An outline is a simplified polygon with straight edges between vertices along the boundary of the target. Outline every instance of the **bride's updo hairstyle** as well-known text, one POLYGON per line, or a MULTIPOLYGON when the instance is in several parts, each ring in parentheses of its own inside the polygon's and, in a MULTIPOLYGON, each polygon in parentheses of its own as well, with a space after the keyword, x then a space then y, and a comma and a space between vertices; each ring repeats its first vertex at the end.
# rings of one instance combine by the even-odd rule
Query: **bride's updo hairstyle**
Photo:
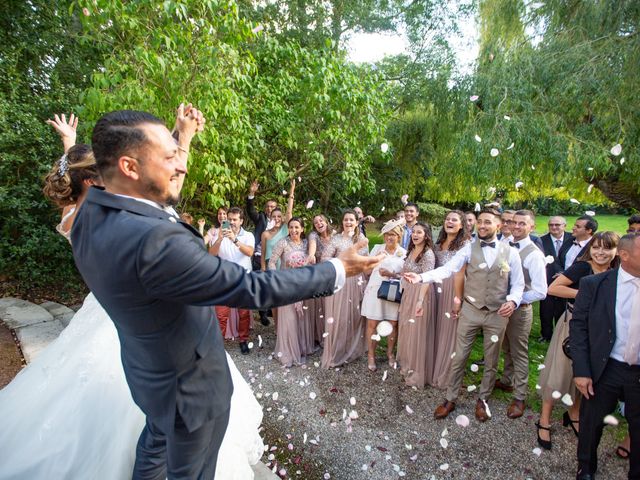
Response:
POLYGON ((43 191, 45 195, 60 207, 75 204, 85 188, 84 180, 95 180, 99 179, 99 175, 94 157, 90 146, 85 144, 77 144, 72 147, 55 163, 50 171, 45 178, 43 191))

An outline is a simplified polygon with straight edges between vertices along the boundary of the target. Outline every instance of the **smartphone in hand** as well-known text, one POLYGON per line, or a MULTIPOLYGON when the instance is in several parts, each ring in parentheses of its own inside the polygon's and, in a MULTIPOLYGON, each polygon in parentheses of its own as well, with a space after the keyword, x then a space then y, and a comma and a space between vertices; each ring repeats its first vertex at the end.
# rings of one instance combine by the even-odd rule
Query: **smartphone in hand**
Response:
POLYGON ((229 221, 225 220, 224 220, 221 225, 221 228, 224 229, 230 229, 230 225, 229 221))

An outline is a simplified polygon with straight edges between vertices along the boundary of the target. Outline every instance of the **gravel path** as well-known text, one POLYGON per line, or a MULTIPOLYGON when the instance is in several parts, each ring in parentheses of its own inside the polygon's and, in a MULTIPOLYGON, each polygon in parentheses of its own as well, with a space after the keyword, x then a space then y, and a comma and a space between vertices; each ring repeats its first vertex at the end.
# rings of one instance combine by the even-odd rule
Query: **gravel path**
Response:
MULTIPOLYGON (((379 371, 372 374, 367 371, 365 359, 338 369, 326 371, 319 368, 320 354, 309 357, 306 367, 284 368, 271 357, 275 343, 274 327, 256 324, 252 333, 254 347, 250 355, 241 356, 236 343, 227 342, 226 346, 237 366, 251 385, 264 410, 263 431, 268 450, 262 460, 286 478, 351 480, 360 479, 483 479, 494 478, 517 479, 575 479, 575 452, 577 439, 557 421, 553 433, 553 450, 537 456, 533 451, 536 446, 534 423, 539 416, 529 409, 521 419, 511 420, 506 417, 506 403, 492 399, 489 403, 494 417, 483 425, 474 419, 475 394, 461 393, 456 411, 448 419, 437 421, 431 415, 443 398, 443 392, 432 388, 420 391, 403 386, 399 372, 388 367, 385 381, 382 359, 378 359, 379 371), (462 414, 469 418, 471 424, 465 428, 456 425, 455 417, 462 414), (258 348, 258 335, 262 336, 262 348, 258 348), (442 447, 441 439, 448 441, 447 449, 442 447)), ((612 455, 616 444, 613 429, 607 428, 600 447, 599 478, 626 479, 628 463, 612 455)))

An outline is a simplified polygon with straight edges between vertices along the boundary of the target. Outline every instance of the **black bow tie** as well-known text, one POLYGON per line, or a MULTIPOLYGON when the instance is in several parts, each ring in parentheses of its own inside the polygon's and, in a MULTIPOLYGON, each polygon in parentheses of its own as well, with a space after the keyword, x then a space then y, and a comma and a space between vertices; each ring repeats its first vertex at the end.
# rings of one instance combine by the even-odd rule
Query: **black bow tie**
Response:
POLYGON ((509 245, 513 247, 516 247, 518 250, 520 247, 520 246, 519 242, 509 242, 509 245))
POLYGON ((486 247, 495 248, 496 244, 496 242, 487 242, 481 241, 480 245, 482 249, 483 248, 486 247))
POLYGON ((579 242, 577 241, 573 241, 573 245, 581 247, 579 246, 581 246, 579 242))

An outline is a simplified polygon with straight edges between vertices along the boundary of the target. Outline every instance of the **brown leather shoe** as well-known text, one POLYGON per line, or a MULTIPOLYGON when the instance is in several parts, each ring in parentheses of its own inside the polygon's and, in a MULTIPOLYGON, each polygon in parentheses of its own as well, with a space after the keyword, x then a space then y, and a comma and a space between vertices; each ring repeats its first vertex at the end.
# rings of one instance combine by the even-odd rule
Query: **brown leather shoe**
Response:
POLYGON ((442 419, 447 417, 451 412, 455 410, 455 402, 450 402, 452 401, 445 400, 445 402, 437 407, 434 412, 434 419, 442 419))
POLYGON ((477 400, 475 411, 475 416, 478 421, 483 422, 487 421, 490 418, 486 410, 483 400, 479 399, 477 400))
POLYGON ((521 400, 514 399, 511 403, 507 409, 507 417, 511 419, 515 419, 520 417, 523 415, 525 408, 525 401, 521 400))
POLYGON ((503 383, 499 380, 496 380, 494 386, 495 388, 506 392, 509 393, 513 392, 514 389, 513 386, 507 385, 503 383))

